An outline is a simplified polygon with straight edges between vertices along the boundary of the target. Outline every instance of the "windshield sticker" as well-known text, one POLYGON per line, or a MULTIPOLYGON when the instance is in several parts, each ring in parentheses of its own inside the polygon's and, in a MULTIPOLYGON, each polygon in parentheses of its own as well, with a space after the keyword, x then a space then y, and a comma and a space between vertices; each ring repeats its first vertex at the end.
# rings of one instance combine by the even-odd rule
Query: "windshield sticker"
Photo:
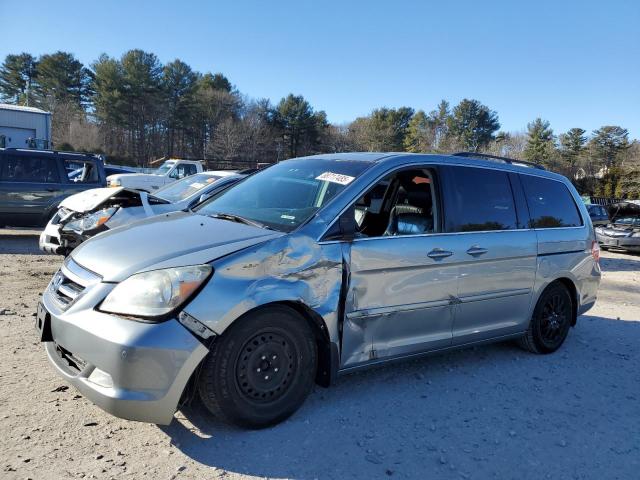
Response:
POLYGON ((286 220, 295 220, 296 217, 294 216, 284 214, 279 217, 286 220))
POLYGON ((353 181, 356 178, 351 176, 336 173, 332 172, 325 172, 315 178, 317 180, 326 181, 343 185, 347 185, 353 181))
POLYGON ((204 187, 205 185, 201 183, 195 182, 190 185, 191 188, 200 189, 204 187))

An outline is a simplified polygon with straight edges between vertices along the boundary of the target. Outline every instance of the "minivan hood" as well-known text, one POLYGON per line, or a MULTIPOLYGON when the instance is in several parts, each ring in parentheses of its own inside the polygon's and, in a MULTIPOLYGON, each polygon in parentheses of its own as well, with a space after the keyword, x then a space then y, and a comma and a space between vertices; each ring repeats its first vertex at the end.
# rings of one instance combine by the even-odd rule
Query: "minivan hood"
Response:
POLYGON ((107 282, 119 282, 138 272, 165 268, 206 263, 239 250, 283 235, 283 233, 192 213, 179 211, 149 218, 102 233, 82 244, 72 252, 71 257, 80 265, 98 274, 107 282))

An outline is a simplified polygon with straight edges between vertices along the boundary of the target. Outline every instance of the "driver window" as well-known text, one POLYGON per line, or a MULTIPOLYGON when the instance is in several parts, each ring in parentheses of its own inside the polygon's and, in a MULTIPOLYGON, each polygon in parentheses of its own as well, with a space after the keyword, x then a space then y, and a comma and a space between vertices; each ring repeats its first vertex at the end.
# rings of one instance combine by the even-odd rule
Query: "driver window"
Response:
POLYGON ((380 181, 354 204, 355 220, 357 227, 357 237, 373 237, 415 235, 429 233, 434 233, 438 231, 438 224, 433 171, 426 169, 413 169, 399 172, 380 181))

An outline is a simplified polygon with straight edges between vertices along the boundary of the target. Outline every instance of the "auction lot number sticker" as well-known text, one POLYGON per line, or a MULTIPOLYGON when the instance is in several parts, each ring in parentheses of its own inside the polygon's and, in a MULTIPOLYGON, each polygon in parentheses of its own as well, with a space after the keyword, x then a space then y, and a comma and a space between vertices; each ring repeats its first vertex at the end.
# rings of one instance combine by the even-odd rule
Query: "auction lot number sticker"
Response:
POLYGON ((350 176, 336 173, 332 172, 325 172, 315 178, 317 180, 326 181, 343 185, 347 185, 353 181, 355 177, 350 176))

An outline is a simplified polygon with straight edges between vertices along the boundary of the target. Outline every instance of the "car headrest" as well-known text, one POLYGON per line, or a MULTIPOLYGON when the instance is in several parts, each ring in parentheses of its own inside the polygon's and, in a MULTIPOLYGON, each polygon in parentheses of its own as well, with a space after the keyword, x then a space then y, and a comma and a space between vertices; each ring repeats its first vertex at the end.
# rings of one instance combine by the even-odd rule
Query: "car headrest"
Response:
POLYGON ((428 189, 416 189, 410 190, 407 194, 407 199, 409 204, 418 207, 422 208, 426 210, 431 207, 431 197, 430 193, 428 189))

